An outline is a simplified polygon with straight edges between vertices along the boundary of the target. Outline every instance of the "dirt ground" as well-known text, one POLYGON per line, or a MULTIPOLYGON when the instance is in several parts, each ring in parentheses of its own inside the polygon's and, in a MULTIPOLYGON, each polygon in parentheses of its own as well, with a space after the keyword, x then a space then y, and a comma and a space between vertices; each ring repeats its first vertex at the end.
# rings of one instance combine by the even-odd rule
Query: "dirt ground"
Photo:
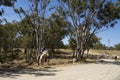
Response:
POLYGON ((73 66, 73 64, 65 66, 64 65, 60 66, 54 66, 42 68, 34 69, 12 69, 0 70, 0 80, 75 80, 73 79, 78 80, 120 80, 120 62, 113 60, 103 60, 102 62, 100 61, 95 62, 95 63, 79 64, 74 64, 73 66))
MULTIPOLYGON (((78 80, 120 80, 120 61, 116 61, 113 59, 105 59, 101 60, 87 59, 80 62, 75 62, 75 64, 72 64, 73 59, 72 57, 72 53, 65 52, 67 53, 61 53, 56 55, 55 58, 52 59, 51 58, 49 66, 46 62, 44 65, 44 67, 39 66, 36 64, 27 64, 29 63, 24 60, 25 59, 21 60, 15 60, 2 64, 0 64, 0 80, 26 80, 24 79, 33 80, 75 80, 73 79, 78 80)), ((96 53, 95 51, 94 53, 96 53)), ((100 53, 102 53, 101 51, 100 53)))

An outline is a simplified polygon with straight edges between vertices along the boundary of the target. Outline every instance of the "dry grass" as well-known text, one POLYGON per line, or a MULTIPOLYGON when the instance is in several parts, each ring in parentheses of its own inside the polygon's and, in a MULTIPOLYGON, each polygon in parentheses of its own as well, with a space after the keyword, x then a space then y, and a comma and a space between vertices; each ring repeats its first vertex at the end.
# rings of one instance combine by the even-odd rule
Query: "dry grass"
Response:
MULTIPOLYGON (((70 49, 61 49, 57 50, 59 52, 56 53, 54 58, 52 59, 50 59, 49 67, 50 66, 54 66, 52 65, 56 66, 63 65, 68 65, 72 64, 73 59, 72 58, 72 52, 74 52, 70 49)), ((13 68, 27 68, 25 67, 30 68, 37 68, 41 67, 36 64, 38 63, 34 64, 30 64, 29 66, 29 63, 22 59, 23 60, 16 60, 5 63, 4 64, 0 64, 0 68, 6 68, 4 67, 8 68, 12 67, 13 68)), ((119 55, 120 57, 120 51, 108 50, 98 50, 92 49, 89 51, 93 54, 101 54, 105 53, 105 52, 110 54, 111 55, 119 55)), ((94 60, 92 61, 88 60, 86 61, 94 62, 94 60)), ((46 62, 45 65, 46 66, 48 66, 46 62)), ((82 63, 81 61, 80 63, 82 63)))
POLYGON ((62 52, 69 53, 73 52, 73 50, 69 49, 57 49, 62 52))
POLYGON ((99 50, 91 49, 90 52, 94 54, 101 54, 105 53, 105 52, 110 54, 111 55, 116 55, 120 56, 120 51, 112 50, 99 50))
MULTIPOLYGON (((57 50, 55 55, 51 60, 50 58, 50 62, 49 65, 48 65, 47 61, 45 64, 44 62, 44 66, 55 66, 61 65, 72 64, 72 56, 73 55, 69 54, 70 53, 68 52, 72 50, 67 50, 66 48, 66 50, 60 49, 61 50, 57 50)), ((16 59, 14 60, 8 61, 1 64, 0 65, 0 69, 7 68, 24 68, 22 69, 27 68, 39 68, 42 66, 37 66, 39 65, 35 62, 32 64, 31 64, 27 61, 25 60, 27 59, 16 59)), ((20 54, 19 58, 21 56, 20 54)), ((22 52, 21 53, 22 55, 22 52)))
MULTIPOLYGON (((120 57, 120 51, 114 50, 100 50, 94 49, 90 49, 90 52, 93 54, 101 54, 105 53, 105 52, 110 54, 111 55, 119 55, 120 57)), ((74 50, 68 49, 59 49, 61 52, 72 53, 73 51, 74 50)))

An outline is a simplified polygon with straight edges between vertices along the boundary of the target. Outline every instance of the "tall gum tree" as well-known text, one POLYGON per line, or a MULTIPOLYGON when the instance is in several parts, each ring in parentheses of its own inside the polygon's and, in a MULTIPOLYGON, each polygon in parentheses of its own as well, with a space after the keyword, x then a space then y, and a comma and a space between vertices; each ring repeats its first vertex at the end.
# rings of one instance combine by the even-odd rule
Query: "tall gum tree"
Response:
POLYGON ((65 16, 66 18, 71 24, 72 37, 75 39, 77 46, 76 45, 77 53, 78 53, 76 58, 77 58, 78 62, 82 57, 83 59, 84 53, 84 51, 87 49, 88 45, 87 45, 91 40, 93 35, 100 31, 100 30, 109 28, 114 26, 120 18, 120 6, 119 1, 113 1, 113 2, 110 0, 58 0, 59 4, 59 9, 62 9, 61 14, 65 16))
MULTIPOLYGON (((36 42, 35 40, 36 45, 35 46, 37 54, 36 53, 36 58, 38 58, 39 54, 39 49, 43 47, 44 47, 44 35, 43 37, 45 30, 45 29, 47 25, 47 23, 45 21, 47 8, 50 2, 50 0, 26 0, 28 1, 24 0, 22 1, 26 1, 25 2, 24 6, 25 4, 28 5, 26 10, 25 8, 21 6, 18 8, 14 8, 14 11, 19 15, 21 19, 26 18, 27 18, 31 21, 28 21, 31 23, 26 23, 26 22, 23 24, 30 24, 30 26, 32 26, 34 31, 32 32, 36 32, 34 33, 35 35, 36 42)), ((21 23, 20 25, 22 25, 21 23)))

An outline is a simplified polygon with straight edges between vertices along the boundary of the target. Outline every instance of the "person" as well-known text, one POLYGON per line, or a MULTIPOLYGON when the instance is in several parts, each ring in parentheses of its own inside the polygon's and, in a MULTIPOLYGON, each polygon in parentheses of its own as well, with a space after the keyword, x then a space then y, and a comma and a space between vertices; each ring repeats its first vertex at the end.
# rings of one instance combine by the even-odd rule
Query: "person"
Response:
POLYGON ((43 52, 47 49, 43 48, 40 48, 38 56, 37 60, 38 58, 38 66, 39 64, 39 59, 41 64, 41 60, 43 56, 43 52))
POLYGON ((44 52, 46 49, 45 48, 41 48, 40 51, 40 53, 44 52))

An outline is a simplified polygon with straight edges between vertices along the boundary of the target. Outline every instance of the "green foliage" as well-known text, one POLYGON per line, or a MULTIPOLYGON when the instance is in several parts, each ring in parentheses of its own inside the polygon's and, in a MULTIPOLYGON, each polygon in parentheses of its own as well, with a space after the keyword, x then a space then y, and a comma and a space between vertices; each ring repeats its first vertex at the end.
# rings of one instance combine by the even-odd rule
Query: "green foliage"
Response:
MULTIPOLYGON (((0 0, 0 7, 1 5, 6 6, 10 6, 8 7, 14 6, 14 2, 17 0, 0 0)), ((4 9, 2 7, 0 10, 0 16, 4 13, 4 9)))
POLYGON ((15 1, 17 0, 1 0, 0 3, 0 7, 2 5, 9 6, 13 6, 15 1))
POLYGON ((69 43, 70 47, 72 50, 76 50, 76 44, 77 46, 75 39, 74 38, 70 38, 69 43))
POLYGON ((114 46, 115 48, 115 50, 120 50, 120 43, 119 43, 114 46))
POLYGON ((94 45, 93 49, 95 49, 106 50, 108 48, 106 46, 101 43, 96 43, 98 44, 94 45))
POLYGON ((53 49, 63 47, 63 44, 62 40, 67 34, 67 32, 68 22, 64 21, 64 19, 61 19, 63 18, 57 15, 53 14, 50 18, 50 23, 49 28, 46 29, 46 35, 45 33, 46 39, 45 37, 46 41, 45 40, 46 45, 45 43, 46 47, 51 48, 55 48, 53 49))
POLYGON ((99 38, 94 34, 88 41, 86 45, 86 48, 89 49, 93 47, 95 47, 93 46, 97 44, 95 43, 99 43, 100 39, 101 38, 99 38))
POLYGON ((108 3, 103 6, 106 7, 99 10, 97 15, 98 17, 97 18, 102 21, 101 24, 105 26, 109 24, 110 24, 111 27, 113 27, 116 22, 117 19, 120 19, 120 13, 119 15, 120 11, 119 13, 120 8, 115 4, 111 1, 108 2, 108 3))
POLYGON ((110 50, 115 50, 115 48, 111 46, 107 48, 110 50))
POLYGON ((21 37, 17 37, 19 38, 19 42, 22 43, 21 46, 22 47, 26 48, 25 47, 29 48, 33 48, 35 45, 35 30, 33 25, 30 19, 31 17, 32 16, 28 16, 24 19, 22 20, 17 24, 19 24, 18 31, 19 32, 20 32, 21 37))
MULTIPOLYGON (((88 40, 87 44, 83 45, 86 46, 87 49, 94 48, 92 47, 97 46, 95 45, 99 42, 100 38, 98 38, 98 37, 94 35, 95 36, 91 36, 93 37, 89 40, 88 40)), ((72 50, 75 50, 77 45, 75 40, 76 39, 72 38, 69 40, 69 44, 72 50)))
POLYGON ((69 44, 65 44, 64 47, 64 49, 70 49, 70 45, 69 44))
POLYGON ((0 29, 1 29, 0 36, 1 36, 0 41, 2 42, 0 46, 4 48, 6 51, 6 49, 10 49, 13 48, 16 36, 17 32, 15 25, 10 23, 6 23, 6 24, 1 26, 0 29))

